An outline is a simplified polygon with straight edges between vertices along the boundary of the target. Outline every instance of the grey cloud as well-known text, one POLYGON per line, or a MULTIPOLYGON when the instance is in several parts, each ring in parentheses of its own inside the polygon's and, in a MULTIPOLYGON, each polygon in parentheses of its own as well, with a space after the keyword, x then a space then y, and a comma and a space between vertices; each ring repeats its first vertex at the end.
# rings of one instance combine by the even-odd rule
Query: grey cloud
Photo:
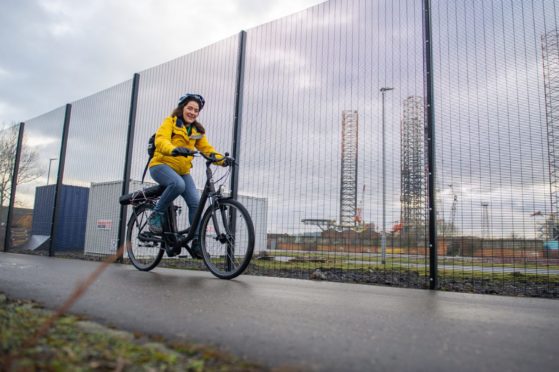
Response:
MULTIPOLYGON (((210 13, 204 10, 216 4, 180 1, 162 3, 150 1, 98 1, 80 4, 65 0, 54 2, 35 0, 18 1, 6 0, 0 15, 0 40, 5 51, 0 58, 0 68, 8 72, 7 76, 0 76, 0 107, 4 107, 0 118, 2 122, 23 121, 126 80, 134 73, 192 51, 228 36, 236 34, 248 20, 242 13, 226 13, 223 6, 210 13), (197 14, 190 14, 188 9, 196 9, 197 14)), ((263 7, 271 8, 281 2, 274 0, 259 5, 251 4, 255 19, 263 7)), ((306 4, 316 3, 316 0, 306 0, 305 2, 283 1, 282 6, 296 9, 306 4)))

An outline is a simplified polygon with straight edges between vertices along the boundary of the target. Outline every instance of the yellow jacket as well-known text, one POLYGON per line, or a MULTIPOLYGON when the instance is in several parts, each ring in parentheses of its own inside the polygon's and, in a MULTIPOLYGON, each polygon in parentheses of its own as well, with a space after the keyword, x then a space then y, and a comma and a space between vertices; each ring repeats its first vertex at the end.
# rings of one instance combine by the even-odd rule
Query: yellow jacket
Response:
POLYGON ((176 125, 177 121, 177 116, 166 117, 156 132, 155 143, 155 150, 154 155, 149 164, 150 168, 157 165, 164 164, 168 165, 180 175, 188 174, 192 166, 192 161, 193 157, 175 156, 171 156, 171 152, 177 147, 184 147, 193 150, 197 150, 206 154, 218 153, 209 143, 205 135, 198 132, 195 126, 192 126, 190 135, 188 135, 186 123, 180 127, 176 125))

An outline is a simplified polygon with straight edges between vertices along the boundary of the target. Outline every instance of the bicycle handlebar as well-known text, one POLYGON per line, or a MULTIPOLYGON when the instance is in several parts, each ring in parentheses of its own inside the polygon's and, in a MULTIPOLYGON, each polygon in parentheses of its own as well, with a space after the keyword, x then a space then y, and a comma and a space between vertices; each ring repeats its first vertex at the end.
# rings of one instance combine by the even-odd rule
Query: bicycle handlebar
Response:
POLYGON ((223 161, 229 162, 228 166, 236 165, 235 159, 232 157, 230 157, 228 152, 225 152, 224 156, 221 158, 216 158, 216 154, 212 152, 209 156, 202 152, 195 150, 190 152, 188 155, 174 155, 177 156, 186 156, 184 157, 192 156, 194 157, 198 155, 203 157, 208 163, 215 163, 223 161))

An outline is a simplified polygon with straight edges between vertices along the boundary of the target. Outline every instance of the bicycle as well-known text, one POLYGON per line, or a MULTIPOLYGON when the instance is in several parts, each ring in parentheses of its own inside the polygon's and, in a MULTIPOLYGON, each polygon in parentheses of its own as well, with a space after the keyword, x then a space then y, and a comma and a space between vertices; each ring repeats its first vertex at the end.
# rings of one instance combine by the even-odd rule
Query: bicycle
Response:
POLYGON ((211 166, 224 159, 228 159, 231 166, 225 176, 219 180, 228 179, 235 160, 225 153, 225 158, 218 159, 214 156, 210 156, 194 150, 191 156, 200 155, 206 159, 206 181, 192 225, 182 231, 177 228, 177 212, 181 209, 172 202, 166 211, 162 234, 154 234, 149 231, 147 221, 165 187, 158 185, 146 188, 121 196, 119 202, 123 205, 131 205, 133 210, 127 226, 126 239, 126 250, 131 263, 140 271, 150 271, 160 263, 165 253, 170 257, 178 256, 184 247, 194 259, 196 254, 188 243, 196 237, 198 228, 202 258, 205 265, 212 274, 221 279, 232 279, 241 274, 247 267, 251 260, 254 248, 255 238, 253 222, 247 209, 238 201, 223 195, 223 183, 216 189, 211 166))

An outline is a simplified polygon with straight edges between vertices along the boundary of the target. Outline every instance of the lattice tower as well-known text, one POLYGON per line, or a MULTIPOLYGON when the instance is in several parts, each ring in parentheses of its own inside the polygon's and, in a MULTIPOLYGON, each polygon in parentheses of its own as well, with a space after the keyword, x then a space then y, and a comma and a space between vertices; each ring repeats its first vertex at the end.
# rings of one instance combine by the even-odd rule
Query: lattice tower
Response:
POLYGON ((412 235, 419 240, 425 236, 425 232, 427 213, 427 175, 425 170, 427 163, 424 109, 424 101, 422 97, 416 96, 411 96, 403 101, 403 112, 401 124, 401 202, 402 206, 401 217, 401 222, 403 225, 403 234, 412 235))
POLYGON ((486 239, 490 238, 491 234, 489 215, 488 209, 489 205, 489 203, 485 202, 481 202, 482 211, 481 220, 481 232, 482 238, 486 239))
POLYGON ((343 110, 342 115, 341 158, 341 177, 340 200, 340 227, 345 228, 352 228, 356 226, 356 222, 355 217, 357 213, 357 186, 358 164, 358 112, 354 110, 343 110))
POLYGON ((457 194, 454 191, 453 184, 449 185, 449 186, 452 192, 453 200, 451 207, 450 231, 450 236, 454 236, 456 229, 455 225, 456 219, 457 206, 458 198, 457 194))
POLYGON ((559 222, 557 218, 559 205, 559 30, 555 29, 542 35, 542 43, 544 82, 546 109, 546 117, 548 137, 549 167, 551 192, 551 216, 553 221, 552 240, 559 240, 559 222))

